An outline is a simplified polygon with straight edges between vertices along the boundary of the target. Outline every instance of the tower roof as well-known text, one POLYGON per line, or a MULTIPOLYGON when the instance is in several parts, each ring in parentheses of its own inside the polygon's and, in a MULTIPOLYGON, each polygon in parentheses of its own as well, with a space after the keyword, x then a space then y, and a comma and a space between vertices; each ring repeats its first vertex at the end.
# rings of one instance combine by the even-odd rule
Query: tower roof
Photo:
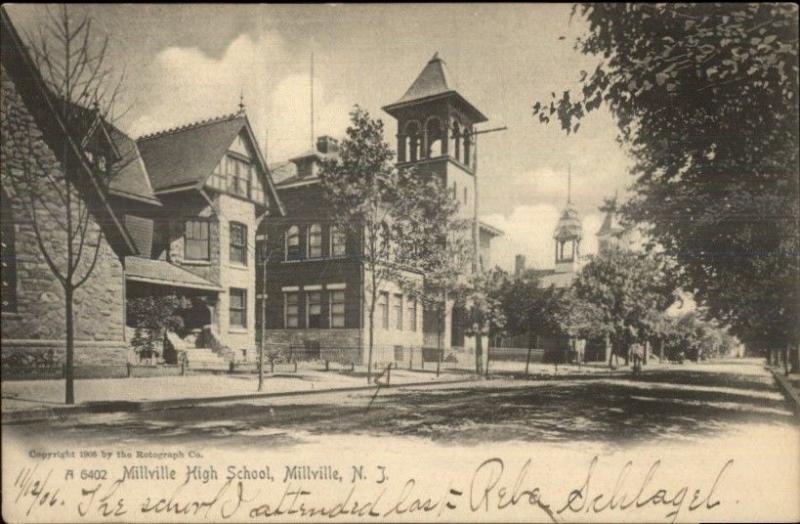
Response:
POLYGON ((599 209, 606 212, 603 223, 597 233, 597 236, 601 236, 614 235, 624 231, 626 229, 620 223, 616 212, 617 206, 616 201, 617 197, 616 196, 612 199, 607 199, 604 206, 599 209))
POLYGON ((582 224, 578 212, 569 202, 568 204, 562 212, 554 232, 553 238, 560 240, 578 239, 582 238, 582 224))
POLYGON ((464 98, 457 90, 457 85, 444 60, 440 58, 437 51, 426 65, 416 79, 401 98, 396 102, 383 107, 385 111, 395 116, 395 110, 422 102, 451 96, 457 98, 465 107, 475 122, 483 122, 489 119, 464 98))

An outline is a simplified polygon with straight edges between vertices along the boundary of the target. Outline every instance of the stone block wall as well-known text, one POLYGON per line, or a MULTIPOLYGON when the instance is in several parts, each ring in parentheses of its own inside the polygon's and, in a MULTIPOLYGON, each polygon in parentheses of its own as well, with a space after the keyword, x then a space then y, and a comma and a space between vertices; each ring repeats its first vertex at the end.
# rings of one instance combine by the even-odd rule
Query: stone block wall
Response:
MULTIPOLYGON (((2 355, 8 355, 15 351, 48 351, 52 348, 61 356, 65 332, 65 305, 63 288, 48 266, 37 244, 28 206, 22 205, 26 196, 14 192, 24 190, 24 186, 11 184, 9 175, 27 168, 42 178, 59 172, 59 163, 54 153, 48 146, 12 80, 3 69, 0 75, 2 82, 2 95, 0 103, 0 131, 3 143, 0 152, 3 187, 10 205, 15 234, 17 310, 3 313, 1 335, 3 344, 2 355)), ((124 345, 124 280, 122 263, 105 239, 101 239, 96 266, 85 284, 76 291, 74 299, 76 362, 100 365, 115 365, 126 360, 124 345)), ((37 215, 40 228, 44 233, 46 247, 56 265, 63 268, 66 260, 66 234, 57 222, 65 220, 63 205, 54 187, 42 184, 44 200, 53 213, 40 208, 37 215)), ((84 249, 82 272, 88 267, 94 254, 98 225, 90 218, 88 242, 84 249)))

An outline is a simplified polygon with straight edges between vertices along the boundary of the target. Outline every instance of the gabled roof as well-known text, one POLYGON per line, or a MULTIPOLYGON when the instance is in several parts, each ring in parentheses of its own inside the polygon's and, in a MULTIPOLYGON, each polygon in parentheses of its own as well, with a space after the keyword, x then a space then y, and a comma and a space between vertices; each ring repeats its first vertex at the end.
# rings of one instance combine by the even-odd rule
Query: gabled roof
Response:
POLYGON ((266 177, 267 187, 278 207, 280 214, 285 214, 285 210, 278 196, 268 168, 260 150, 257 146, 254 134, 245 113, 239 112, 190 124, 143 136, 137 139, 136 143, 150 178, 150 182, 156 194, 170 190, 200 188, 213 171, 239 133, 244 129, 250 138, 258 161, 266 177))
POLYGON ((93 217, 103 231, 104 235, 116 253, 120 257, 137 253, 135 244, 110 206, 101 183, 90 166, 83 150, 55 108, 55 102, 38 70, 27 52, 24 44, 4 8, 0 7, 0 51, 2 55, 0 59, 6 72, 11 76, 19 92, 49 147, 54 150, 64 151, 65 155, 67 173, 77 190, 92 212, 93 217))
POLYGON ((184 186, 198 186, 204 182, 214 169, 246 122, 245 115, 237 113, 223 116, 143 136, 136 141, 142 158, 149 174, 151 183, 156 193, 163 190, 184 186))
POLYGON ((437 52, 423 69, 416 79, 401 98, 394 103, 383 107, 384 110, 393 115, 396 109, 424 101, 436 99, 442 97, 452 96, 460 100, 471 115, 475 122, 483 122, 489 119, 471 104, 458 92, 455 80, 449 71, 444 60, 440 58, 437 52))
POLYGON ((148 174, 135 141, 114 126, 109 126, 112 139, 120 153, 119 171, 115 172, 109 186, 109 191, 115 195, 144 201, 161 207, 161 203, 155 195, 149 179, 148 174))

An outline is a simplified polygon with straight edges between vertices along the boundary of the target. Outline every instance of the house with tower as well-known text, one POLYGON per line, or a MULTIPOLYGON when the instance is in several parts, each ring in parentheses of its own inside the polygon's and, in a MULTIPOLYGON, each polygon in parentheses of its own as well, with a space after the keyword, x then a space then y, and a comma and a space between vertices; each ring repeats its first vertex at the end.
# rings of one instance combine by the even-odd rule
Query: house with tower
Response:
MULTIPOLYGON (((364 347, 368 339, 366 279, 360 238, 351 238, 337 231, 329 222, 318 173, 320 161, 337 156, 339 143, 331 137, 320 137, 312 149, 285 162, 271 165, 278 193, 287 210, 286 216, 271 221, 259 232, 266 269, 256 273, 259 279, 265 274, 266 308, 263 313, 265 340, 271 343, 286 344, 312 352, 338 350, 357 362, 366 362, 364 347)), ((472 222, 471 234, 476 255, 471 270, 475 271, 490 264, 491 240, 503 232, 478 221, 478 189, 476 177, 475 126, 488 118, 462 95, 442 59, 436 54, 425 66, 411 85, 397 101, 382 108, 397 121, 397 167, 415 167, 419 173, 439 177, 460 205, 461 217, 472 222)), ((424 311, 422 305, 396 285, 390 283, 380 290, 375 329, 376 351, 375 360, 378 364, 395 360, 397 347, 437 347, 439 331, 435 314, 424 311)), ((444 347, 467 346, 472 342, 464 335, 459 312, 450 305, 446 318, 444 347)), ((410 273, 406 278, 424 279, 424 275, 410 273)))

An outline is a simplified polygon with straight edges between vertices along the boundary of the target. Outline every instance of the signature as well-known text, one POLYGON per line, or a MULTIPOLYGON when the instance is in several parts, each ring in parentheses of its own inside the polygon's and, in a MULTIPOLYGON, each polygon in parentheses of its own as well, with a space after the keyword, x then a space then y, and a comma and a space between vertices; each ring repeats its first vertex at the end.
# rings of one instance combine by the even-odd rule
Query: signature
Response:
MULTIPOLYGON (((564 505, 558 509, 557 514, 568 512, 575 513, 590 512, 597 514, 609 510, 627 510, 631 508, 639 509, 648 506, 666 506, 669 510, 664 517, 675 522, 692 488, 688 484, 673 490, 658 486, 653 480, 661 465, 661 460, 654 461, 643 479, 638 485, 638 490, 630 491, 624 487, 634 463, 628 461, 623 467, 610 494, 604 492, 601 486, 597 493, 591 490, 596 487, 591 483, 598 461, 597 455, 591 462, 584 483, 578 488, 571 490, 564 505)), ((731 458, 719 470, 714 481, 708 490, 694 489, 691 500, 687 507, 690 512, 703 508, 711 509, 721 504, 715 493, 724 474, 735 463, 731 458)))

